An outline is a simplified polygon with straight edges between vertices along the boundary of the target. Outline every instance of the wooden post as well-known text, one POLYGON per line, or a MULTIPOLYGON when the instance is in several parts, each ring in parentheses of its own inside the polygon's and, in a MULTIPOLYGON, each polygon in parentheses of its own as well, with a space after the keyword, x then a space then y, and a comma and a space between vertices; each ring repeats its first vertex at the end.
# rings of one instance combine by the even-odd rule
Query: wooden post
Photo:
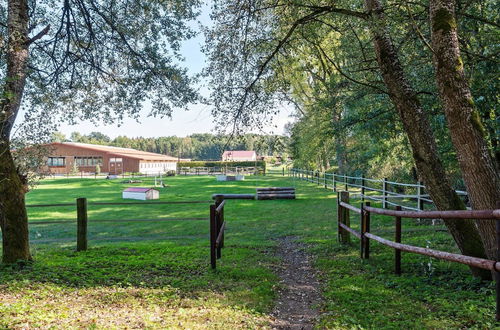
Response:
POLYGON ((87 224, 88 220, 87 213, 87 198, 77 198, 76 202, 77 204, 77 251, 87 251, 87 224))
POLYGON ((362 240, 361 246, 361 250, 362 258, 367 259, 369 259, 370 249, 369 240, 366 236, 365 238, 365 233, 370 232, 370 213, 364 209, 364 206, 370 206, 370 202, 367 202, 362 205, 361 214, 362 223, 361 242, 362 240))
POLYGON ((320 185, 320 173, 318 170, 316 173, 317 183, 317 185, 320 185))
POLYGON ((387 194, 388 188, 388 182, 387 184, 388 179, 386 178, 384 178, 383 181, 383 202, 382 206, 385 210, 387 207, 387 198, 388 192, 387 194))
MULTIPOLYGON (((215 239, 216 240, 220 232, 220 231, 222 224, 222 218, 221 214, 216 211, 215 210, 215 215, 216 229, 215 239)), ((221 244, 219 244, 216 248, 216 255, 217 259, 220 259, 221 257, 221 244)), ((217 199, 215 202, 215 209, 222 203, 222 200, 221 199, 217 199)), ((216 244, 216 243, 214 240, 214 244, 216 244)))
MULTIPOLYGON (((397 243, 401 243, 401 217, 395 217, 395 242, 397 243)), ((401 250, 397 249, 395 249, 395 274, 397 275, 401 275, 401 250)), ((401 211, 401 206, 396 206, 396 211, 401 211)))
MULTIPOLYGON (((343 207, 341 207, 341 223, 345 224, 345 225, 350 227, 350 219, 349 214, 350 216, 350 210, 343 207)), ((347 230, 342 230, 341 242, 344 243, 350 243, 350 234, 347 230)), ((340 201, 347 203, 349 203, 349 192, 345 191, 341 191, 340 194, 340 201)))
POLYGON ((333 191, 335 192, 337 191, 336 186, 335 174, 336 175, 334 172, 332 176, 333 178, 333 191))
POLYGON ((325 171, 323 174, 324 188, 327 189, 327 174, 325 171))
POLYGON ((362 195, 361 200, 362 204, 365 200, 365 196, 364 198, 365 192, 365 178, 363 174, 361 177, 361 195, 362 195))
POLYGON ((216 206, 212 204, 211 206, 210 204, 210 253, 211 267, 212 269, 216 269, 216 258, 217 260, 215 244, 216 246, 217 231, 216 216, 215 218, 216 213, 215 208, 216 210, 216 206))
POLYGON ((282 168, 282 176, 285 176, 285 168, 282 168))
POLYGON ((347 175, 344 174, 344 178, 345 190, 348 191, 348 188, 347 175))

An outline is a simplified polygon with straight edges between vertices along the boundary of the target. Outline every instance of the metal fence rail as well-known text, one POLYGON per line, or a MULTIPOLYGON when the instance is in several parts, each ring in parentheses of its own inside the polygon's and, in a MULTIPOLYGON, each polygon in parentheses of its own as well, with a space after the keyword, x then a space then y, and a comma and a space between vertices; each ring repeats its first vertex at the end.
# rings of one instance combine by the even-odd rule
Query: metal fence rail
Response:
MULTIPOLYGON (((399 206, 403 209, 411 211, 421 211, 425 209, 425 205, 433 205, 433 202, 425 191, 425 185, 421 182, 413 183, 402 183, 388 180, 387 178, 379 179, 351 176, 335 173, 329 173, 295 168, 288 169, 288 175, 294 179, 302 180, 307 182, 314 183, 327 189, 331 189, 335 192, 342 190, 349 191, 349 188, 355 188, 359 193, 355 195, 351 195, 352 198, 360 198, 362 202, 366 200, 371 200, 377 202, 381 202, 384 209, 390 206, 399 206), (406 203, 397 202, 395 199, 406 200, 406 203), (371 195, 370 192, 376 192, 380 195, 371 195), (405 191, 410 190, 410 192, 405 191)), ((462 196, 468 195, 463 191, 455 191, 462 196)))

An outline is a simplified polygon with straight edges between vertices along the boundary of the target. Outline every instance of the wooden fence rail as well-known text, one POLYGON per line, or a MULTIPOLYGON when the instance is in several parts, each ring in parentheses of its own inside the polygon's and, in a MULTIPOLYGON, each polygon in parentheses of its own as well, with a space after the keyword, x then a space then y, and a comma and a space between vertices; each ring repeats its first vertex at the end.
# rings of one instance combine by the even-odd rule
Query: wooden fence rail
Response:
POLYGON ((338 236, 340 243, 346 243, 350 242, 350 233, 360 239, 360 252, 361 258, 366 259, 370 258, 370 239, 395 249, 394 268, 395 274, 401 275, 401 251, 424 255, 443 260, 460 263, 473 267, 489 270, 495 273, 496 289, 496 320, 500 322, 500 209, 490 210, 466 210, 444 211, 402 211, 398 205, 395 210, 390 210, 371 207, 369 202, 362 203, 361 209, 349 204, 349 192, 342 191, 338 193, 337 203, 338 211, 337 215, 338 227, 338 236), (401 243, 401 218, 430 218, 453 219, 475 219, 487 221, 496 221, 497 255, 498 260, 491 260, 420 247, 401 243), (370 233, 371 218, 371 214, 391 216, 395 218, 395 240, 392 241, 370 233), (361 230, 358 231, 350 227, 349 211, 352 211, 360 215, 361 230))
POLYGON ((226 201, 220 198, 216 199, 214 204, 210 206, 210 252, 211 268, 216 270, 217 259, 220 259, 222 256, 222 249, 224 245, 224 234, 226 223, 224 219, 224 208, 226 201))

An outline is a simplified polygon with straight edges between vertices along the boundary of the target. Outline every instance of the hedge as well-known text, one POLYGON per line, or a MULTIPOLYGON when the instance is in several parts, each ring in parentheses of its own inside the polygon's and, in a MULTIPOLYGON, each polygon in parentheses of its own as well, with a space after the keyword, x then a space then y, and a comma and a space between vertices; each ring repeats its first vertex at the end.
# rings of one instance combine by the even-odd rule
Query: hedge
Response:
POLYGON ((192 161, 188 162, 177 162, 177 169, 180 169, 184 167, 192 168, 195 167, 252 167, 259 167, 265 170, 266 168, 266 163, 263 161, 231 161, 227 162, 221 161, 192 161))

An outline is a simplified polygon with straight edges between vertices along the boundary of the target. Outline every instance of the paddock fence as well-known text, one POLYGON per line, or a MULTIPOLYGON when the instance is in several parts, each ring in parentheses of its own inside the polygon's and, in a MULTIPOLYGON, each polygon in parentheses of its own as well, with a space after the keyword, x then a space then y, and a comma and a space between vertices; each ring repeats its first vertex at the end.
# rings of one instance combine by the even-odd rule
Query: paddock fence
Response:
MULTIPOLYGON (((416 211, 421 211, 433 206, 433 202, 425 191, 426 191, 425 185, 421 182, 413 183, 402 183, 388 180, 387 178, 379 179, 367 178, 363 176, 358 177, 334 173, 328 173, 294 168, 288 169, 288 175, 294 179, 313 183, 336 192, 342 190, 346 191, 355 190, 358 194, 350 196, 360 198, 362 202, 369 200, 381 203, 383 209, 400 206, 403 210, 416 211)), ((458 190, 455 192, 462 197, 467 196, 467 192, 458 190)))
POLYGON ((339 242, 343 244, 351 243, 351 234, 360 240, 360 258, 365 259, 370 259, 370 241, 372 240, 394 249, 394 271, 395 275, 401 275, 401 251, 423 255, 443 260, 464 264, 473 267, 491 271, 495 274, 496 288, 496 320, 500 322, 500 209, 488 210, 467 210, 445 211, 404 211, 400 205, 393 210, 371 207, 369 202, 363 202, 359 208, 349 203, 349 191, 340 191, 337 197, 337 232, 339 242), (436 218, 453 220, 462 219, 471 219, 496 222, 496 248, 497 260, 491 260, 420 247, 402 243, 402 218, 436 218), (383 238, 370 232, 371 222, 371 214, 381 215, 394 217, 394 241, 383 238), (359 214, 359 231, 352 228, 350 222, 350 211, 359 214))
MULTIPOLYGON (((216 202, 202 200, 190 201, 181 201, 159 202, 148 201, 134 202, 90 202, 85 198, 77 198, 74 203, 42 204, 36 204, 26 205, 27 208, 59 208, 76 207, 76 251, 86 251, 88 248, 88 233, 89 221, 88 212, 89 206, 126 206, 149 205, 155 206, 160 205, 199 204, 209 204, 209 217, 168 217, 154 218, 108 219, 91 219, 90 223, 98 223, 111 222, 115 223, 132 222, 154 222, 177 221, 205 221, 209 223, 209 232, 210 260, 212 269, 216 269, 216 260, 221 258, 221 250, 224 245, 224 234, 226 226, 226 222, 224 218, 224 209, 226 201, 220 198, 214 198, 216 202)), ((75 224, 75 220, 53 220, 45 221, 29 221, 29 226, 53 224, 75 224)), ((223 195, 213 195, 217 197, 223 195)))

